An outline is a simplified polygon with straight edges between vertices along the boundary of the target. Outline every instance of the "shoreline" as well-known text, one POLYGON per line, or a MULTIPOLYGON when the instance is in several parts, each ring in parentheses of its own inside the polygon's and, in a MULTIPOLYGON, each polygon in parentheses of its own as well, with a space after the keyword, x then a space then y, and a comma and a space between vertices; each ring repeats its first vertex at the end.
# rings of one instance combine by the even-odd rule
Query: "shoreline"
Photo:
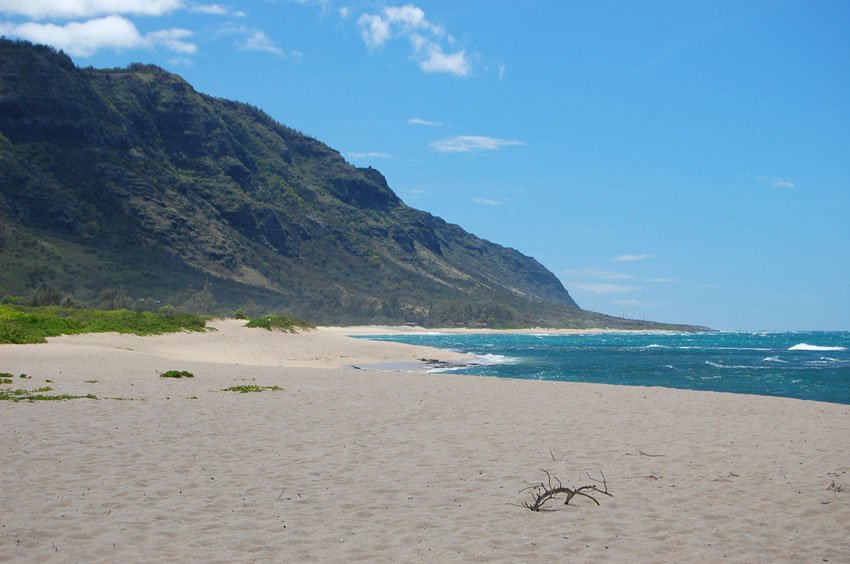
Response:
POLYGON ((448 351, 358 339, 317 331, 293 335, 248 328, 216 321, 217 332, 141 337, 105 333, 52 338, 44 345, 0 345, 0 371, 15 372, 14 388, 54 387, 55 393, 94 394, 101 399, 0 403, 0 466, 0 560, 39 561, 141 562, 150 559, 224 561, 405 561, 422 560, 551 561, 568 555, 586 561, 844 561, 850 553, 850 416, 845 405, 771 397, 660 388, 494 378, 341 368, 366 362, 415 362, 425 357, 451 361, 448 351), (603 471, 613 497, 551 505, 552 513, 534 513, 519 506, 530 498, 519 490, 544 478, 541 467, 574 487, 603 471), (222 391, 233 385, 277 386, 283 389, 244 394, 222 391), (195 377, 177 380, 158 377, 166 369, 190 370, 195 377))
POLYGON ((427 328, 419 326, 365 325, 358 325, 354 326, 318 326, 316 330, 327 333, 354 336, 386 335, 425 334, 500 334, 535 335, 540 334, 559 335, 637 334, 678 334, 683 332, 670 330, 650 330, 636 329, 632 330, 595 328, 591 329, 580 329, 546 328, 541 327, 516 329, 468 328, 427 328))

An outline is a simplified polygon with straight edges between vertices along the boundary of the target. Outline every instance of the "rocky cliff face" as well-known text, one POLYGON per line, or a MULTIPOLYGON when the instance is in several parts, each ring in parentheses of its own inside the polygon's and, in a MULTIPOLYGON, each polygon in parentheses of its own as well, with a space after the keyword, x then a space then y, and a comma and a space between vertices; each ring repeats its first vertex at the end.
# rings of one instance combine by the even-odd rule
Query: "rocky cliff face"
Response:
POLYGON ((221 307, 231 307, 247 299, 314 320, 508 324, 518 323, 583 324, 584 315, 556 277, 531 257, 481 239, 401 201, 378 170, 354 167, 327 145, 277 123, 257 108, 200 94, 180 77, 148 64, 105 70, 75 67, 69 58, 46 47, 2 40, 0 44, 0 214, 5 224, 1 231, 0 291, 21 293, 46 283, 81 296, 93 295, 106 287, 119 287, 132 296, 165 300, 210 281, 221 307))

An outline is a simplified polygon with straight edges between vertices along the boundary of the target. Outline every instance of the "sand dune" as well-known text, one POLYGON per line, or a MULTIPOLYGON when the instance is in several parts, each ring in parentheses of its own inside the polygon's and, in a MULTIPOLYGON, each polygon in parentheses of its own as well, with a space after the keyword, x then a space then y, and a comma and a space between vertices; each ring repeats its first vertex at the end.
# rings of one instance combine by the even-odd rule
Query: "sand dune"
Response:
POLYGON ((94 393, 102 399, 0 404, 0 561, 137 562, 155 560, 233 561, 562 561, 715 562, 850 561, 850 417, 847 406, 786 399, 664 389, 496 379, 457 375, 356 370, 336 367, 429 357, 458 360, 459 356, 431 349, 362 341, 327 332, 292 335, 245 329, 233 322, 221 322, 217 332, 149 337, 94 335, 56 338, 46 345, 0 346, 0 371, 30 374, 31 380, 15 380, 15 387, 53 386, 58 393, 94 393), (518 490, 542 478, 543 467, 573 486, 587 483, 586 473, 604 472, 613 498, 600 498, 600 507, 580 498, 549 513, 533 513, 515 505, 529 499, 518 490), (242 394, 220 391, 230 385, 280 385, 284 390, 242 394), (157 375, 168 369, 190 370, 194 379, 166 380, 157 375))

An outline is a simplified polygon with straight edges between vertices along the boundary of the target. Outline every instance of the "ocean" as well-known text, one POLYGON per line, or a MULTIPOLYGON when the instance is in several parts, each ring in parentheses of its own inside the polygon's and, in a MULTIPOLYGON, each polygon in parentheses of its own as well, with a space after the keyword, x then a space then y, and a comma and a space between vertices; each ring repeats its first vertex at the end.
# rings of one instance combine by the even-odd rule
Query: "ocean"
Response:
POLYGON ((619 334, 611 333, 580 335, 536 334, 442 334, 436 332, 393 336, 375 335, 364 338, 422 345, 469 353, 477 356, 478 365, 435 370, 496 377, 663 387, 776 396, 850 404, 850 332, 719 332, 688 334, 619 334))

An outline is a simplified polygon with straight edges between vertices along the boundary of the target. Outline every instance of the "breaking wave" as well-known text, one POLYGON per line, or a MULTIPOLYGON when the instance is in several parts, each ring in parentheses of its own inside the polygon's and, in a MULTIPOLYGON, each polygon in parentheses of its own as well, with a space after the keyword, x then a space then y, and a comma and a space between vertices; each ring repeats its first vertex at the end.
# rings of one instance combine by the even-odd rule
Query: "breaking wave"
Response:
POLYGON ((790 347, 788 350, 791 351, 843 351, 848 350, 844 347, 834 346, 824 346, 812 345, 805 343, 800 343, 790 347))

